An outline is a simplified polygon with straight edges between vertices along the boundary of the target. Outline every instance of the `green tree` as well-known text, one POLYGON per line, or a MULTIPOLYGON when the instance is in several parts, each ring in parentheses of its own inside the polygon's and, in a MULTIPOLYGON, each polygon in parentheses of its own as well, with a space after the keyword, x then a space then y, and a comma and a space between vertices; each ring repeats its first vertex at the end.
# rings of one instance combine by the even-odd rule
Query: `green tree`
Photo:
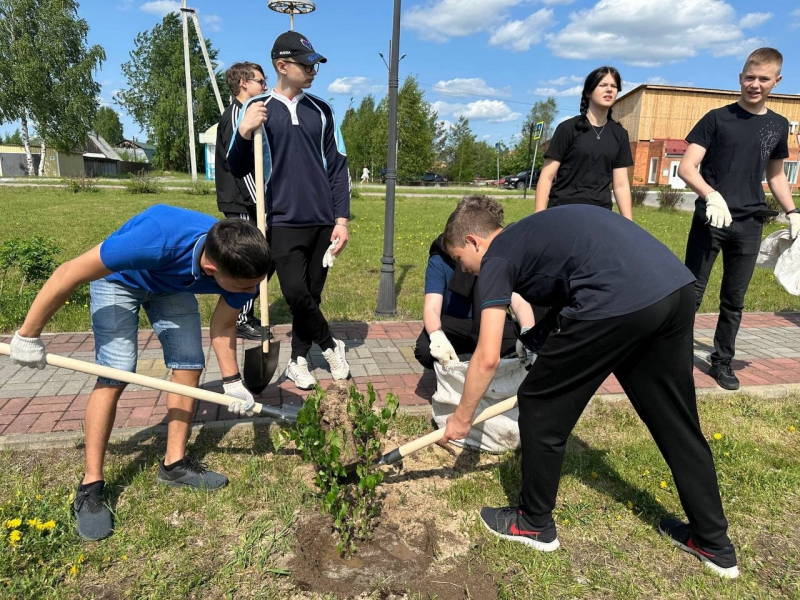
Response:
MULTIPOLYGON (((435 156, 434 147, 439 130, 436 124, 436 114, 432 113, 430 105, 424 98, 424 94, 415 77, 409 76, 404 81, 398 93, 398 180, 410 180, 416 178, 433 167, 435 156)), ((380 159, 381 166, 385 165, 388 140, 388 98, 383 98, 378 107, 372 135, 372 145, 380 159)))
POLYGON ((357 109, 349 109, 345 115, 342 124, 342 134, 344 138, 348 154, 348 161, 353 180, 360 178, 361 171, 364 166, 368 167, 373 177, 377 175, 375 168, 380 169, 386 161, 385 150, 375 145, 372 133, 380 116, 376 109, 375 98, 371 95, 367 95, 362 100, 357 109))
POLYGON ((448 179, 452 181, 463 182, 472 180, 475 174, 476 162, 475 146, 476 142, 475 136, 470 127, 468 118, 460 116, 457 121, 448 131, 445 146, 444 155, 447 166, 448 179))
POLYGON ((552 137, 555 127, 555 121, 558 111, 555 98, 549 96, 546 100, 538 101, 533 105, 522 126, 521 132, 513 148, 508 154, 502 164, 507 172, 515 174, 529 169, 533 154, 533 149, 537 141, 530 139, 531 128, 538 122, 544 122, 544 127, 541 139, 539 141, 540 147, 536 159, 536 168, 541 168, 544 159, 541 144, 552 137))
MULTIPOLYGON (((119 92, 115 100, 145 131, 149 141, 157 147, 152 164, 159 169, 188 171, 190 162, 183 51, 183 36, 181 22, 177 14, 170 13, 150 31, 140 32, 134 40, 135 48, 130 53, 130 60, 121 66, 129 88, 119 92)), ((219 120, 220 115, 197 36, 194 28, 189 28, 189 38, 194 124, 196 133, 203 131, 219 120)), ((219 52, 206 40, 210 59, 214 62, 219 52)), ((224 74, 216 73, 219 87, 224 85, 224 74)), ((198 168, 202 168, 204 162, 202 152, 198 158, 198 168)))
POLYGON ((497 165, 497 152, 494 145, 489 144, 482 140, 475 143, 473 150, 474 155, 475 171, 474 175, 479 175, 484 178, 489 179, 495 179, 497 175, 496 173, 497 165))
POLYGON ((17 146, 23 145, 23 141, 21 133, 19 129, 17 129, 12 133, 7 133, 3 139, 3 143, 10 145, 19 145, 17 146))
MULTIPOLYGON (((33 175, 33 163, 30 148, 29 124, 33 125, 42 141, 42 157, 48 145, 63 151, 70 151, 84 143, 97 109, 97 97, 101 88, 92 76, 105 59, 105 52, 100 45, 89 46, 86 41, 89 29, 86 21, 78 17, 78 2, 74 0, 0 0, 0 119, 0 123, 20 121, 22 141, 26 151, 29 174, 33 175)), ((46 163, 43 159, 40 164, 40 175, 46 163)))
POLYGON ((113 145, 118 143, 124 139, 123 128, 118 113, 111 108, 107 107, 100 107, 96 114, 93 126, 94 131, 108 142, 113 145))

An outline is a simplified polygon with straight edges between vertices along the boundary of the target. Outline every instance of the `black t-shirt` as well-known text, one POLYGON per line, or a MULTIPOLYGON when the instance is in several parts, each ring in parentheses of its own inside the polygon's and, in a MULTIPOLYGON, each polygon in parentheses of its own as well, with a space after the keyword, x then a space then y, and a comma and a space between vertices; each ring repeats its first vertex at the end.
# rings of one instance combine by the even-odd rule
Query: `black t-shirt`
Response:
MULTIPOLYGON (((696 124, 686 138, 687 142, 697 144, 705 148, 706 152, 700 170, 703 179, 724 198, 734 219, 739 220, 767 207, 761 181, 769 160, 788 158, 788 119, 770 110, 763 115, 754 115, 735 103, 710 111, 696 124)), ((695 208, 704 214, 706 207, 705 200, 698 197, 695 208)))
POLYGON ((532 305, 562 307, 561 315, 575 320, 597 320, 625 315, 650 306, 682 287, 693 282, 695 277, 668 248, 638 225, 619 215, 596 206, 570 205, 546 210, 529 216, 508 226, 495 237, 482 260, 477 289, 479 308, 509 305, 512 292, 517 292, 532 305))
POLYGON ((551 190, 548 203, 549 207, 575 203, 596 205, 610 210, 612 206, 610 187, 613 169, 632 166, 633 163, 627 131, 617 122, 608 120, 598 140, 597 135, 602 128, 580 132, 576 127, 579 116, 567 120, 559 124, 544 156, 560 162, 555 181, 551 190))

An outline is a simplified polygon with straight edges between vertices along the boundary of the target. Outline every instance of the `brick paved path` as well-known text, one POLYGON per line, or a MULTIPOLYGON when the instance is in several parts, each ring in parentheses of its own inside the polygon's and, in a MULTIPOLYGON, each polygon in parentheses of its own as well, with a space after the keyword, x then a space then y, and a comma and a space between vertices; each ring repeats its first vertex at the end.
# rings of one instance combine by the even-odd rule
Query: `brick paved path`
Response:
MULTIPOLYGON (((42 371, 17 367, 5 356, 0 356, 0 443, 28 435, 81 430, 89 394, 94 384, 94 377, 67 370, 49 367, 42 371)), ((345 341, 354 382, 363 390, 370 381, 381 396, 390 390, 399 397, 401 406, 425 409, 436 387, 433 372, 424 370, 413 357, 413 348, 422 326, 419 321, 340 324, 332 326, 335 337, 345 341)), ((772 392, 800 391, 800 312, 794 313, 754 313, 745 315, 738 339, 737 358, 734 365, 743 387, 755 392, 767 385, 772 392)), ((129 385, 119 401, 115 428, 150 427, 164 422, 166 416, 165 393, 129 385)), ((695 382, 699 390, 720 390, 708 375, 706 357, 713 349, 713 334, 717 316, 698 315, 695 326, 695 382)), ((90 333, 44 335, 48 352, 88 361, 94 361, 93 338, 90 333)), ((160 378, 168 377, 158 340, 150 330, 139 333, 140 348, 139 373, 160 378)), ((300 404, 307 393, 298 390, 288 381, 267 386, 260 397, 268 405, 300 404)), ((210 349, 208 331, 204 329, 204 343, 208 361, 200 383, 205 387, 222 392, 219 369, 210 349)), ((207 402, 197 402, 195 422, 208 422, 233 418, 224 408, 207 402)), ((330 375, 319 350, 315 348, 309 359, 314 374, 324 386, 330 375)), ((282 346, 279 374, 288 362, 290 343, 288 326, 278 326, 274 331, 282 346)), ((612 375, 597 392, 602 395, 623 393, 620 385, 612 375)), ((4 337, 0 342, 10 343, 10 337, 4 337)))

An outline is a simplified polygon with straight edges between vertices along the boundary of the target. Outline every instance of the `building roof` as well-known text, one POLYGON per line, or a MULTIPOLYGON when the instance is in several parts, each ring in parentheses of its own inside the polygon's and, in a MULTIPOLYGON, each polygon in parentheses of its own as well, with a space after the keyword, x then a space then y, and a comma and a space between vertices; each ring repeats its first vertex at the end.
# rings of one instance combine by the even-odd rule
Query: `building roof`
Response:
POLYGON ((148 150, 155 151, 155 146, 150 144, 144 143, 134 139, 130 140, 124 139, 115 147, 123 147, 134 146, 143 150, 148 150))
POLYGON ((686 140, 680 139, 664 139, 665 143, 664 150, 666 155, 683 155, 685 152, 689 144, 686 140))
POLYGON ((105 158, 110 160, 121 161, 123 160, 104 138, 95 134, 89 133, 87 136, 87 148, 83 155, 88 158, 105 158))
MULTIPOLYGON (((700 88, 680 86, 674 86, 655 84, 641 84, 618 99, 618 101, 640 90, 658 90, 673 91, 695 93, 719 95, 729 95, 733 97, 740 97, 740 91, 736 90, 726 90, 707 88, 700 88)), ((770 98, 794 100, 800 102, 800 95, 779 94, 771 93, 770 98)))

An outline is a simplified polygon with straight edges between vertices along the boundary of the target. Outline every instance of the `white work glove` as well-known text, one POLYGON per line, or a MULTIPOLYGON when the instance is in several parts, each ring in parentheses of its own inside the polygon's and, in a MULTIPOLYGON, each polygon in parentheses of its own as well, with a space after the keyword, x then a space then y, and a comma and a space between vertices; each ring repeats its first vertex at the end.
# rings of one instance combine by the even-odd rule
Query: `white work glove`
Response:
POLYGON ((432 356, 444 366, 446 366, 451 362, 458 362, 459 360, 454 348, 442 330, 436 330, 430 334, 430 352, 432 356))
MULTIPOLYGON (((532 352, 525 346, 521 340, 517 339, 515 349, 516 347, 516 353, 519 359, 521 364, 526 364, 532 360, 532 352)), ((532 328, 530 327, 522 327, 520 331, 520 335, 524 334, 532 328)))
POLYGON ((790 227, 790 235, 792 240, 796 239, 800 233, 800 213, 791 213, 786 215, 789 221, 790 227))
POLYGON ((251 410, 255 406, 255 401, 252 394, 243 384, 242 379, 231 383, 223 383, 223 387, 225 395, 234 398, 228 407, 228 411, 237 415, 251 417, 255 413, 251 410))
POLYGON ((714 227, 719 228, 731 226, 732 218, 727 205, 720 192, 713 191, 705 197, 706 205, 706 211, 707 223, 714 227))
POLYGON ((331 243, 329 247, 326 251, 323 257, 322 264, 324 268, 330 268, 333 264, 336 257, 333 254, 333 252, 337 246, 340 240, 337 236, 331 243))
POLYGON ((28 338, 20 336, 18 331, 16 331, 10 345, 10 356, 12 363, 31 368, 44 369, 46 365, 45 352, 45 347, 40 337, 28 338))

